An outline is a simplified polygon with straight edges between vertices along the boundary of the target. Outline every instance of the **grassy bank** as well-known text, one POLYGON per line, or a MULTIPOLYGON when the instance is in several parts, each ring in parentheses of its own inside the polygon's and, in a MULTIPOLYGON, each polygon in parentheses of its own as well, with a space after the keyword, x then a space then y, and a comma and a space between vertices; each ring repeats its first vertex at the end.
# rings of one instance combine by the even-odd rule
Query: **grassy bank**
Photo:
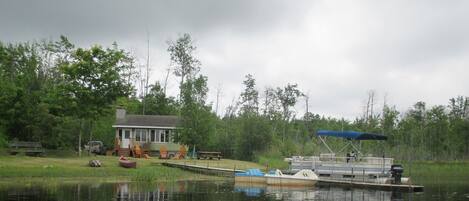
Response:
MULTIPOLYGON (((39 157, 17 156, 0 156, 0 180, 9 180, 14 179, 18 180, 43 179, 69 179, 73 180, 77 179, 84 180, 118 181, 122 180, 129 181, 163 181, 189 179, 216 179, 217 177, 198 174, 174 168, 164 167, 161 163, 169 160, 151 159, 133 159, 137 161, 137 169, 129 169, 123 168, 118 165, 118 158, 110 156, 84 157, 67 157, 63 158, 53 157, 39 157), (93 168, 88 166, 88 161, 92 159, 99 159, 102 163, 102 167, 98 168, 93 168)), ((223 159, 219 161, 210 161, 178 160, 178 162, 197 163, 212 166, 231 168, 236 165, 239 168, 260 167, 257 164, 248 162, 223 159)))
POLYGON ((465 182, 469 181, 469 161, 417 161, 411 163, 407 162, 403 162, 405 170, 404 175, 406 176, 410 176, 414 182, 419 183, 429 183, 436 182, 441 183, 442 181, 449 182, 465 182))
POLYGON ((280 170, 288 169, 289 165, 288 164, 284 159, 283 157, 271 156, 265 155, 261 155, 257 157, 257 162, 260 164, 265 167, 268 167, 268 169, 282 169, 280 170))
MULTIPOLYGON (((107 156, 85 157, 59 157, 55 156, 43 157, 13 156, 0 156, 0 182, 5 181, 18 180, 39 180, 48 179, 102 181, 163 181, 186 180, 223 179, 219 177, 199 174, 174 168, 170 168, 162 165, 165 161, 231 169, 236 169, 259 168, 263 170, 267 168, 271 169, 275 168, 284 169, 288 168, 288 164, 278 157, 274 157, 258 156, 258 163, 226 159, 219 160, 162 160, 154 158, 150 159, 132 159, 137 161, 138 169, 128 169, 118 166, 118 157, 107 156), (99 159, 102 163, 104 167, 96 168, 92 168, 88 166, 88 161, 92 159, 99 159)), ((425 183, 433 181, 460 181, 464 180, 469 181, 469 161, 433 162, 435 161, 419 161, 410 163, 406 162, 400 162, 404 165, 405 171, 405 176, 410 176, 415 183, 425 183)))

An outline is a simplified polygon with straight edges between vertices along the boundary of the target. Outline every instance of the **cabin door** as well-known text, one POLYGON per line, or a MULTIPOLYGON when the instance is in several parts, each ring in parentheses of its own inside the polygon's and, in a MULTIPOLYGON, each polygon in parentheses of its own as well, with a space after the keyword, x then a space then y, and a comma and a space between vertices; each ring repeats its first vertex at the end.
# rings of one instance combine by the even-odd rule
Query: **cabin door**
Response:
POLYGON ((125 129, 124 128, 123 133, 121 144, 121 148, 129 148, 130 141, 131 131, 130 129, 125 129))

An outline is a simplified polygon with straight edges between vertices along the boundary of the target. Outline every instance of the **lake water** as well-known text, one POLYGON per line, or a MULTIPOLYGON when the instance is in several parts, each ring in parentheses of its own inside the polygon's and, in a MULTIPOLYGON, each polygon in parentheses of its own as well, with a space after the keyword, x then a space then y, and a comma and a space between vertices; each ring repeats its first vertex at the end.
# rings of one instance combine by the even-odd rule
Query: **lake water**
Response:
POLYGON ((22 184, 6 183, 0 184, 0 200, 45 200, 49 201, 58 200, 94 200, 98 201, 107 200, 129 200, 142 201, 165 200, 199 200, 203 201, 216 200, 350 200, 384 201, 413 200, 469 200, 469 182, 431 183, 425 184, 425 192, 415 193, 396 192, 364 189, 357 189, 323 186, 318 186, 310 188, 283 188, 259 185, 234 184, 232 180, 225 180, 223 181, 183 181, 159 183, 79 183, 45 182, 26 184, 22 184))

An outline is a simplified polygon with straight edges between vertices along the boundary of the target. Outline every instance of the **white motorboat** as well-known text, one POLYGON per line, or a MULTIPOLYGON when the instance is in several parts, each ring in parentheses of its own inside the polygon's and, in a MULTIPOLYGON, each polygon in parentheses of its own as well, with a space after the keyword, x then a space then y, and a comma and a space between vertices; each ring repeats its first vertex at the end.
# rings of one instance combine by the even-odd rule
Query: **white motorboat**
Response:
POLYGON ((270 173, 265 174, 266 181, 268 185, 294 186, 313 186, 318 180, 318 176, 311 170, 307 169, 301 170, 295 174, 293 175, 287 175, 283 174, 279 169, 268 172, 270 173))

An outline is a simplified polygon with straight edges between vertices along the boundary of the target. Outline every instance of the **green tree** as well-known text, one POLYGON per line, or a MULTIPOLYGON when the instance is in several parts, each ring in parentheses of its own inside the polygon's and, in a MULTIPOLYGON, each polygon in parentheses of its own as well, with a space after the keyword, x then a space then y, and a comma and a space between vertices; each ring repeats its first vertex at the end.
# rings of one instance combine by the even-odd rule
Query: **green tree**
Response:
POLYGON ((426 114, 427 120, 427 125, 425 126, 426 134, 425 138, 429 138, 427 141, 427 146, 431 151, 433 159, 437 159, 441 157, 448 156, 451 146, 449 143, 450 134, 449 136, 449 126, 448 117, 445 111, 445 107, 440 105, 439 106, 435 106, 430 109, 426 114))
POLYGON ((176 102, 173 97, 167 97, 164 91, 159 82, 154 83, 156 84, 150 86, 151 88, 148 94, 145 96, 143 101, 146 103, 146 114, 151 115, 173 115, 177 114, 178 108, 178 106, 176 102))
POLYGON ((396 145, 399 143, 397 136, 397 128, 399 121, 399 111, 394 107, 389 107, 388 105, 384 105, 383 110, 382 118, 380 120, 381 130, 382 128, 382 134, 388 136, 388 143, 392 146, 396 145))
POLYGON ((267 119, 259 115, 258 107, 258 92, 255 86, 255 80, 252 75, 248 74, 245 81, 243 81, 244 87, 244 91, 240 94, 241 100, 240 102, 241 108, 238 119, 239 123, 239 133, 237 136, 237 157, 241 159, 254 160, 254 153, 266 150, 270 146, 272 137, 271 132, 271 128, 269 123, 267 119))
POLYGON ((255 153, 259 153, 268 149, 272 141, 270 131, 271 133, 271 128, 267 120, 259 115, 254 115, 242 114, 239 119, 241 128, 239 136, 237 139, 237 157, 241 159, 248 160, 255 160, 255 153))
POLYGON ((254 114, 254 115, 258 114, 258 108, 259 103, 258 98, 259 100, 259 94, 255 87, 256 83, 255 84, 255 80, 252 75, 248 74, 249 75, 245 75, 246 79, 243 83, 245 87, 244 91, 240 94, 241 100, 240 104, 241 106, 241 114, 249 114, 247 115, 254 114))
POLYGON ((40 56, 40 49, 38 44, 34 43, 33 44, 25 43, 4 45, 0 42, 0 92, 0 127, 9 139, 28 140, 42 141, 45 134, 49 133, 56 123, 56 119, 48 111, 49 106, 43 101, 47 94, 48 84, 43 64, 43 60, 40 56))
POLYGON ((176 140, 192 147, 197 147, 200 149, 204 149, 210 147, 211 143, 211 138, 214 134, 215 130, 214 126, 216 115, 211 112, 211 107, 206 105, 205 101, 208 92, 207 81, 207 77, 201 75, 195 79, 189 79, 182 85, 182 94, 181 105, 182 103, 181 113, 182 123, 180 132, 176 140))
POLYGON ((292 113, 290 109, 292 107, 297 103, 299 97, 304 95, 303 94, 298 88, 297 84, 292 84, 288 83, 283 89, 281 88, 277 88, 276 93, 277 96, 281 104, 283 113, 283 118, 284 124, 282 138, 282 142, 285 140, 286 136, 288 122, 290 119, 292 113))
MULTIPOLYGON (((193 45, 193 40, 189 34, 186 33, 181 36, 175 41, 167 41, 169 46, 167 50, 170 55, 171 64, 174 68, 174 74, 181 78, 180 83, 180 88, 182 88, 184 83, 185 79, 193 77, 200 71, 201 62, 193 55, 197 49, 195 45, 193 45)), ((182 93, 182 89, 180 90, 180 97, 182 93)))
MULTIPOLYGON (((64 76, 64 82, 61 86, 66 93, 69 100, 68 110, 80 120, 80 131, 82 131, 85 120, 93 122, 97 117, 109 113, 112 105, 118 97, 126 96, 130 95, 133 89, 131 84, 123 75, 128 69, 133 67, 130 63, 131 59, 126 52, 118 48, 116 44, 113 44, 113 48, 104 49, 99 46, 94 46, 89 49, 79 48, 73 51, 69 61, 65 61, 60 64, 60 69, 64 76)), ((81 140, 82 132, 80 132, 78 141, 79 153, 81 152, 81 140)))
POLYGON ((453 148, 452 151, 452 155, 465 156, 469 155, 469 97, 458 96, 458 97, 450 99, 448 107, 449 109, 450 133, 450 142, 453 148))
POLYGON ((278 98, 276 94, 276 90, 274 88, 268 87, 264 90, 263 111, 263 115, 267 118, 271 120, 278 120, 282 118, 282 114, 281 109, 282 107, 278 98))

